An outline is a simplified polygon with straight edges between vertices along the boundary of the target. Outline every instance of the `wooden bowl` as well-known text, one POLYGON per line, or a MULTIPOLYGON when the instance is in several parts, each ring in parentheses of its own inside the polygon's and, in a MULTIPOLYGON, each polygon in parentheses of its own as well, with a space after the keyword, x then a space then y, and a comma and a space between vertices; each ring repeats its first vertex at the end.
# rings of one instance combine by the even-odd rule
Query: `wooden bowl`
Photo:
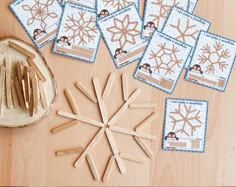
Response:
POLYGON ((3 95, 2 112, 0 118, 0 126, 12 128, 13 127, 21 127, 30 125, 35 123, 39 121, 47 116, 51 110, 56 97, 56 83, 53 75, 44 57, 40 53, 39 51, 29 44, 18 39, 13 37, 5 37, 0 39, 0 66, 4 65, 4 58, 8 56, 11 60, 11 78, 15 78, 17 74, 16 63, 20 61, 24 61, 27 62, 27 57, 21 53, 14 49, 9 46, 9 41, 15 42, 30 51, 36 55, 35 62, 38 67, 44 75, 46 79, 46 82, 44 82, 44 88, 46 96, 47 102, 47 108, 43 109, 41 102, 38 108, 38 113, 30 117, 29 113, 21 108, 22 107, 18 107, 11 109, 7 109, 6 104, 6 94, 3 95))

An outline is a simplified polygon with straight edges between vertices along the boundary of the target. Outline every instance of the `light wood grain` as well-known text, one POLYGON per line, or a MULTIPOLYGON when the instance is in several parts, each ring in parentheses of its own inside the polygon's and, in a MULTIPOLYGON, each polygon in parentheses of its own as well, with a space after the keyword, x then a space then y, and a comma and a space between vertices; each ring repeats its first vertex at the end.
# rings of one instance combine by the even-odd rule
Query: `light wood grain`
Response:
MULTIPOLYGON (((184 80, 185 70, 182 74, 173 94, 170 95, 136 80, 131 77, 137 65, 137 61, 121 69, 117 70, 102 38, 98 51, 96 62, 92 64, 59 55, 52 53, 53 42, 40 50, 48 61, 56 80, 58 96, 56 102, 53 106, 54 109, 47 118, 30 127, 17 129, 10 129, 0 128, 0 185, 5 186, 137 186, 235 186, 236 182, 235 175, 236 171, 235 110, 236 102, 235 97, 236 89, 235 85, 236 79, 236 72, 234 66, 227 88, 226 92, 222 93, 188 82, 184 80), (71 166, 78 155, 74 154, 63 157, 55 156, 54 151, 60 148, 82 146, 88 145, 97 128, 82 123, 75 127, 54 135, 49 132, 56 125, 66 122, 68 120, 56 115, 56 110, 69 110, 68 105, 63 93, 65 88, 69 88, 72 92, 78 103, 81 114, 101 122, 98 106, 79 93, 73 84, 77 81, 81 82, 95 95, 91 80, 94 76, 98 76, 102 90, 111 72, 114 72, 116 76, 110 93, 105 102, 109 118, 123 105, 123 101, 120 77, 123 72, 127 72, 129 81, 130 93, 138 87, 142 89, 142 94, 133 102, 154 102, 158 104, 156 110, 159 116, 151 124, 146 126, 141 132, 149 133, 157 136, 157 140, 153 142, 142 140, 153 153, 153 158, 149 159, 137 143, 128 136, 114 132, 114 136, 120 151, 146 158, 146 164, 137 164, 124 160, 127 171, 125 175, 121 175, 117 166, 113 165, 109 179, 104 183, 94 181, 85 160, 79 169, 71 166), (206 152, 202 154, 195 153, 162 151, 161 146, 165 104, 166 97, 177 98, 202 99, 209 101, 209 109, 206 144, 206 152)), ((210 31, 228 38, 236 40, 236 23, 234 19, 236 15, 236 0, 200 0, 196 10, 196 15, 213 22, 210 31)), ((10 10, 8 4, 13 0, 1 0, 0 11, 0 37, 7 36, 15 36, 33 44, 28 35, 10 10)), ((100 175, 104 172, 112 153, 106 140, 101 139, 93 150, 92 154, 100 175)), ((120 126, 133 129, 145 119, 152 111, 144 109, 140 110, 128 109, 124 116, 118 120, 120 126)), ((145 1, 140 1, 140 8, 142 12, 145 1)))

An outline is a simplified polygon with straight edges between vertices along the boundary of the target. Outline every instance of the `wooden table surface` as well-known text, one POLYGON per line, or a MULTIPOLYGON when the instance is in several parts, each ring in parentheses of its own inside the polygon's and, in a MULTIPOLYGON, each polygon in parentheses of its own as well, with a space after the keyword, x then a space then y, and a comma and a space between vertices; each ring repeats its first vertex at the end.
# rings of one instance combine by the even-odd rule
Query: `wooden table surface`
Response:
MULTIPOLYGON (((236 89, 234 82, 236 82, 236 72, 234 68, 225 94, 183 80, 184 72, 173 95, 169 95, 133 79, 132 75, 136 66, 137 62, 119 70, 115 68, 105 44, 101 41, 96 63, 91 64, 53 54, 51 51, 52 43, 40 50, 45 56, 56 78, 58 89, 58 96, 53 109, 49 116, 37 124, 25 128, 13 129, 0 128, 0 185, 62 185, 66 186, 79 185, 147 185, 174 186, 225 185, 236 185, 236 127, 235 123, 236 89), (146 164, 138 164, 124 160, 126 168, 126 175, 121 175, 116 165, 112 169, 110 178, 107 183, 95 182, 85 160, 79 168, 73 168, 73 163, 79 155, 71 155, 63 157, 56 157, 54 153, 56 149, 80 146, 86 147, 98 129, 82 123, 55 135, 50 133, 50 128, 69 120, 55 115, 58 109, 70 112, 70 108, 66 101, 63 92, 64 88, 69 88, 76 97, 76 101, 82 114, 98 120, 101 118, 96 104, 93 104, 75 88, 74 83, 79 80, 85 84, 92 91, 92 77, 97 76, 102 86, 104 85, 110 72, 116 73, 115 87, 106 102, 109 116, 112 116, 122 103, 121 95, 120 76, 123 72, 127 72, 129 79, 129 89, 131 93, 137 87, 142 89, 142 93, 138 100, 159 103, 156 110, 159 114, 159 118, 153 122, 149 130, 153 134, 157 135, 157 140, 148 144, 156 155, 152 160, 148 159, 138 146, 132 137, 116 134, 115 137, 119 150, 137 155, 146 159, 146 164), (206 149, 205 154, 180 152, 163 151, 161 147, 165 97, 209 100, 209 110, 206 149)), ((236 40, 236 21, 235 0, 200 0, 195 14, 212 22, 211 32, 236 40)), ((18 37, 30 43, 31 41, 8 7, 11 0, 1 0, 0 7, 0 37, 9 36, 18 37)), ((99 173, 103 175, 111 151, 105 135, 91 152, 97 166, 99 173)), ((133 128, 146 116, 153 110, 128 110, 119 122, 133 128)), ((141 11, 145 2, 141 0, 141 11)))

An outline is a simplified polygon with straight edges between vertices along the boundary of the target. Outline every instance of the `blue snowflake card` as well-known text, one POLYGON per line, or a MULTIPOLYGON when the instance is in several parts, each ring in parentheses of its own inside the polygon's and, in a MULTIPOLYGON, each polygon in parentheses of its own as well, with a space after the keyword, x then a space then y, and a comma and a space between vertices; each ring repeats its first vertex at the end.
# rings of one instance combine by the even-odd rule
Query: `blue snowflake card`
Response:
POLYGON ((173 93, 175 87, 181 74, 190 53, 193 48, 185 44, 162 33, 155 31, 145 52, 144 55, 135 72, 134 77, 135 78, 164 91, 170 94, 173 93))
POLYGON ((236 59, 236 41, 231 40, 208 32, 201 31, 190 65, 186 75, 186 80, 218 90, 224 92, 228 83, 233 66, 236 59))
MULTIPOLYGON (((162 32, 174 38, 191 46, 191 47, 195 47, 197 40, 198 37, 201 30, 206 31, 208 31, 211 25, 211 23, 210 22, 192 14, 177 7, 173 7, 169 15, 169 18, 167 19, 162 32)), ((189 58, 185 66, 187 69, 188 67, 191 59, 192 53, 191 53, 189 58)))
POLYGON ((173 6, 177 6, 185 10, 188 10, 189 0, 146 0, 144 17, 142 33, 142 37, 145 38, 150 38, 155 30, 161 31, 168 16, 170 11, 173 6))
POLYGON ((167 98, 166 100, 165 117, 163 135, 163 141, 162 148, 165 150, 183 151, 192 152, 204 152, 205 150, 206 133, 207 125, 208 105, 208 101, 196 100, 186 100, 181 99, 167 98))
POLYGON ((98 0, 97 2, 96 0, 97 17, 98 19, 103 18, 109 15, 110 14, 115 12, 119 10, 132 4, 135 4, 138 9, 139 7, 139 0, 98 0))
POLYGON ((141 38, 141 33, 142 21, 140 16, 135 5, 132 4, 127 7, 116 12, 102 19, 98 20, 98 24, 109 50, 115 64, 117 68, 121 68, 141 58, 146 48, 148 41, 141 38))
POLYGON ((57 0, 16 0, 9 4, 11 9, 26 31, 31 38, 35 45, 39 48, 43 47, 51 41, 55 39, 58 29, 58 27, 60 19, 62 13, 62 9, 60 5, 57 0))
POLYGON ((93 63, 95 61, 100 40, 101 35, 96 23, 96 16, 95 9, 93 9, 79 5, 71 3, 66 3, 61 21, 59 28, 58 34, 53 48, 53 52, 70 57, 82 60, 93 63))
POLYGON ((198 2, 198 0, 189 0, 189 3, 188 12, 193 13, 194 13, 196 7, 198 2))
POLYGON ((68 3, 72 3, 88 7, 93 8, 95 8, 95 4, 96 4, 95 0, 60 0, 60 3, 64 6, 68 1, 68 3))

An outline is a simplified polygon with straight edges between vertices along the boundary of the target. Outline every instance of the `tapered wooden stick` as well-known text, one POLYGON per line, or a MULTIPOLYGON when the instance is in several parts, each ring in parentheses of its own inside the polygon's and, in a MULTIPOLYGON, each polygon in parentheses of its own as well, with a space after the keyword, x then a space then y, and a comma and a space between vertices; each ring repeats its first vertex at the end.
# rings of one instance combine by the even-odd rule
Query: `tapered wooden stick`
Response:
POLYGON ((70 106, 74 114, 79 114, 79 110, 75 100, 71 93, 69 89, 65 89, 64 92, 70 106))
POLYGON ((125 153, 119 153, 119 156, 124 159, 136 162, 141 163, 145 163, 145 159, 129 154, 125 153))
POLYGON ((97 143, 100 139, 102 136, 104 132, 104 128, 100 129, 99 131, 93 139, 88 145, 81 155, 79 157, 74 164, 74 168, 75 166, 76 168, 80 166, 80 165, 84 159, 92 149, 97 143))
POLYGON ((86 158, 90 169, 95 180, 96 181, 100 181, 101 179, 99 175, 98 171, 92 158, 90 154, 87 154, 86 158))
POLYGON ((23 77, 23 72, 21 62, 18 62, 16 68, 17 66, 17 73, 18 79, 20 83, 21 84, 23 77))
POLYGON ((137 131, 139 131, 143 129, 148 125, 154 120, 158 117, 158 113, 156 112, 157 113, 153 113, 140 124, 134 129, 137 131))
POLYGON ((41 71, 35 63, 33 59, 32 58, 28 58, 27 60, 28 62, 34 70, 41 81, 46 82, 46 78, 45 77, 41 71))
POLYGON ((43 108, 46 109, 48 107, 47 100, 44 88, 43 82, 39 80, 39 86, 40 98, 42 105, 43 108))
POLYGON ((151 109, 152 108, 156 108, 157 106, 157 104, 155 103, 132 103, 128 106, 131 108, 137 109, 141 109, 150 108, 151 109))
POLYGON ((115 74, 113 73, 111 73, 106 84, 105 88, 103 92, 102 98, 105 99, 107 97, 108 97, 109 94, 112 88, 114 82, 115 76, 115 74))
POLYGON ((118 150, 114 139, 112 134, 109 129, 107 129, 105 130, 108 140, 108 141, 112 150, 113 154, 116 159, 117 164, 121 173, 124 174, 126 173, 126 170, 123 162, 120 157, 118 153, 118 150))
POLYGON ((33 116, 34 112, 34 105, 33 92, 31 88, 30 89, 30 94, 29 107, 29 113, 31 117, 33 116))
POLYGON ((98 79, 95 77, 94 79, 93 77, 93 82, 95 91, 97 98, 100 110, 101 115, 103 120, 103 123, 106 124, 108 123, 108 119, 106 111, 104 102, 102 98, 101 97, 101 91, 98 79))
POLYGON ((9 42, 9 46, 20 52, 28 57, 33 58, 34 58, 36 57, 37 56, 25 48, 21 46, 14 42, 9 42))
POLYGON ((103 182, 107 182, 110 176, 111 172, 111 170, 115 162, 115 157, 113 156, 111 156, 109 160, 107 165, 106 170, 103 177, 103 182))
POLYGON ((77 153, 81 153, 83 150, 83 148, 79 146, 80 147, 66 149, 60 150, 59 150, 55 152, 57 156, 65 156, 71 154, 77 153))
POLYGON ((39 105, 38 100, 39 100, 38 95, 38 91, 37 80, 38 79, 34 78, 32 80, 32 84, 33 90, 32 88, 33 93, 33 97, 34 109, 34 113, 36 113, 37 115, 38 111, 38 103, 39 105))
POLYGON ((129 95, 128 92, 129 88, 128 90, 128 82, 127 75, 128 74, 124 73, 122 75, 122 82, 123 94, 123 98, 126 102, 127 101, 129 96, 127 95, 129 95))
POLYGON ((134 137, 136 141, 142 149, 146 154, 148 157, 152 159, 153 158, 153 154, 149 147, 138 137, 136 136, 134 137))
POLYGON ((141 89, 139 88, 135 90, 135 91, 131 96, 125 103, 112 118, 108 123, 108 125, 112 125, 118 120, 128 107, 130 103, 132 103, 141 92, 141 89))
POLYGON ((11 89, 12 93, 13 103, 14 108, 18 107, 19 105, 19 101, 17 95, 16 89, 15 86, 14 79, 12 79, 11 82, 11 89))
POLYGON ((5 66, 2 66, 1 68, 0 83, 0 115, 1 117, 2 109, 3 102, 4 88, 5 78, 6 70, 5 66))
POLYGON ((115 126, 110 126, 109 129, 113 131, 129 135, 137 136, 143 138, 151 140, 155 140, 156 138, 156 136, 151 135, 139 132, 134 131, 132 130, 119 127, 115 126))
POLYGON ((82 116, 81 115, 77 115, 65 112, 59 111, 57 113, 58 115, 72 119, 75 119, 83 122, 88 124, 100 127, 104 127, 104 124, 100 122, 93 120, 90 119, 82 116))
POLYGON ((24 96, 25 94, 25 99, 27 103, 29 103, 30 91, 30 81, 28 68, 25 66, 24 65, 23 71, 23 75, 25 90, 25 92, 24 96))
POLYGON ((92 94, 82 83, 78 82, 74 85, 83 93, 83 94, 89 98, 92 102, 97 103, 97 100, 92 94))
POLYGON ((14 80, 15 84, 15 86, 17 93, 18 99, 21 107, 25 110, 26 109, 23 95, 20 85, 19 80, 18 82, 18 78, 15 78, 15 82, 14 80))
POLYGON ((54 134, 62 131, 75 125, 78 124, 78 120, 73 120, 69 122, 67 122, 52 129, 51 130, 52 133, 54 134))
POLYGON ((6 57, 5 59, 6 75, 6 92, 7 108, 9 109, 13 108, 12 98, 11 85, 11 62, 9 57, 6 57))

